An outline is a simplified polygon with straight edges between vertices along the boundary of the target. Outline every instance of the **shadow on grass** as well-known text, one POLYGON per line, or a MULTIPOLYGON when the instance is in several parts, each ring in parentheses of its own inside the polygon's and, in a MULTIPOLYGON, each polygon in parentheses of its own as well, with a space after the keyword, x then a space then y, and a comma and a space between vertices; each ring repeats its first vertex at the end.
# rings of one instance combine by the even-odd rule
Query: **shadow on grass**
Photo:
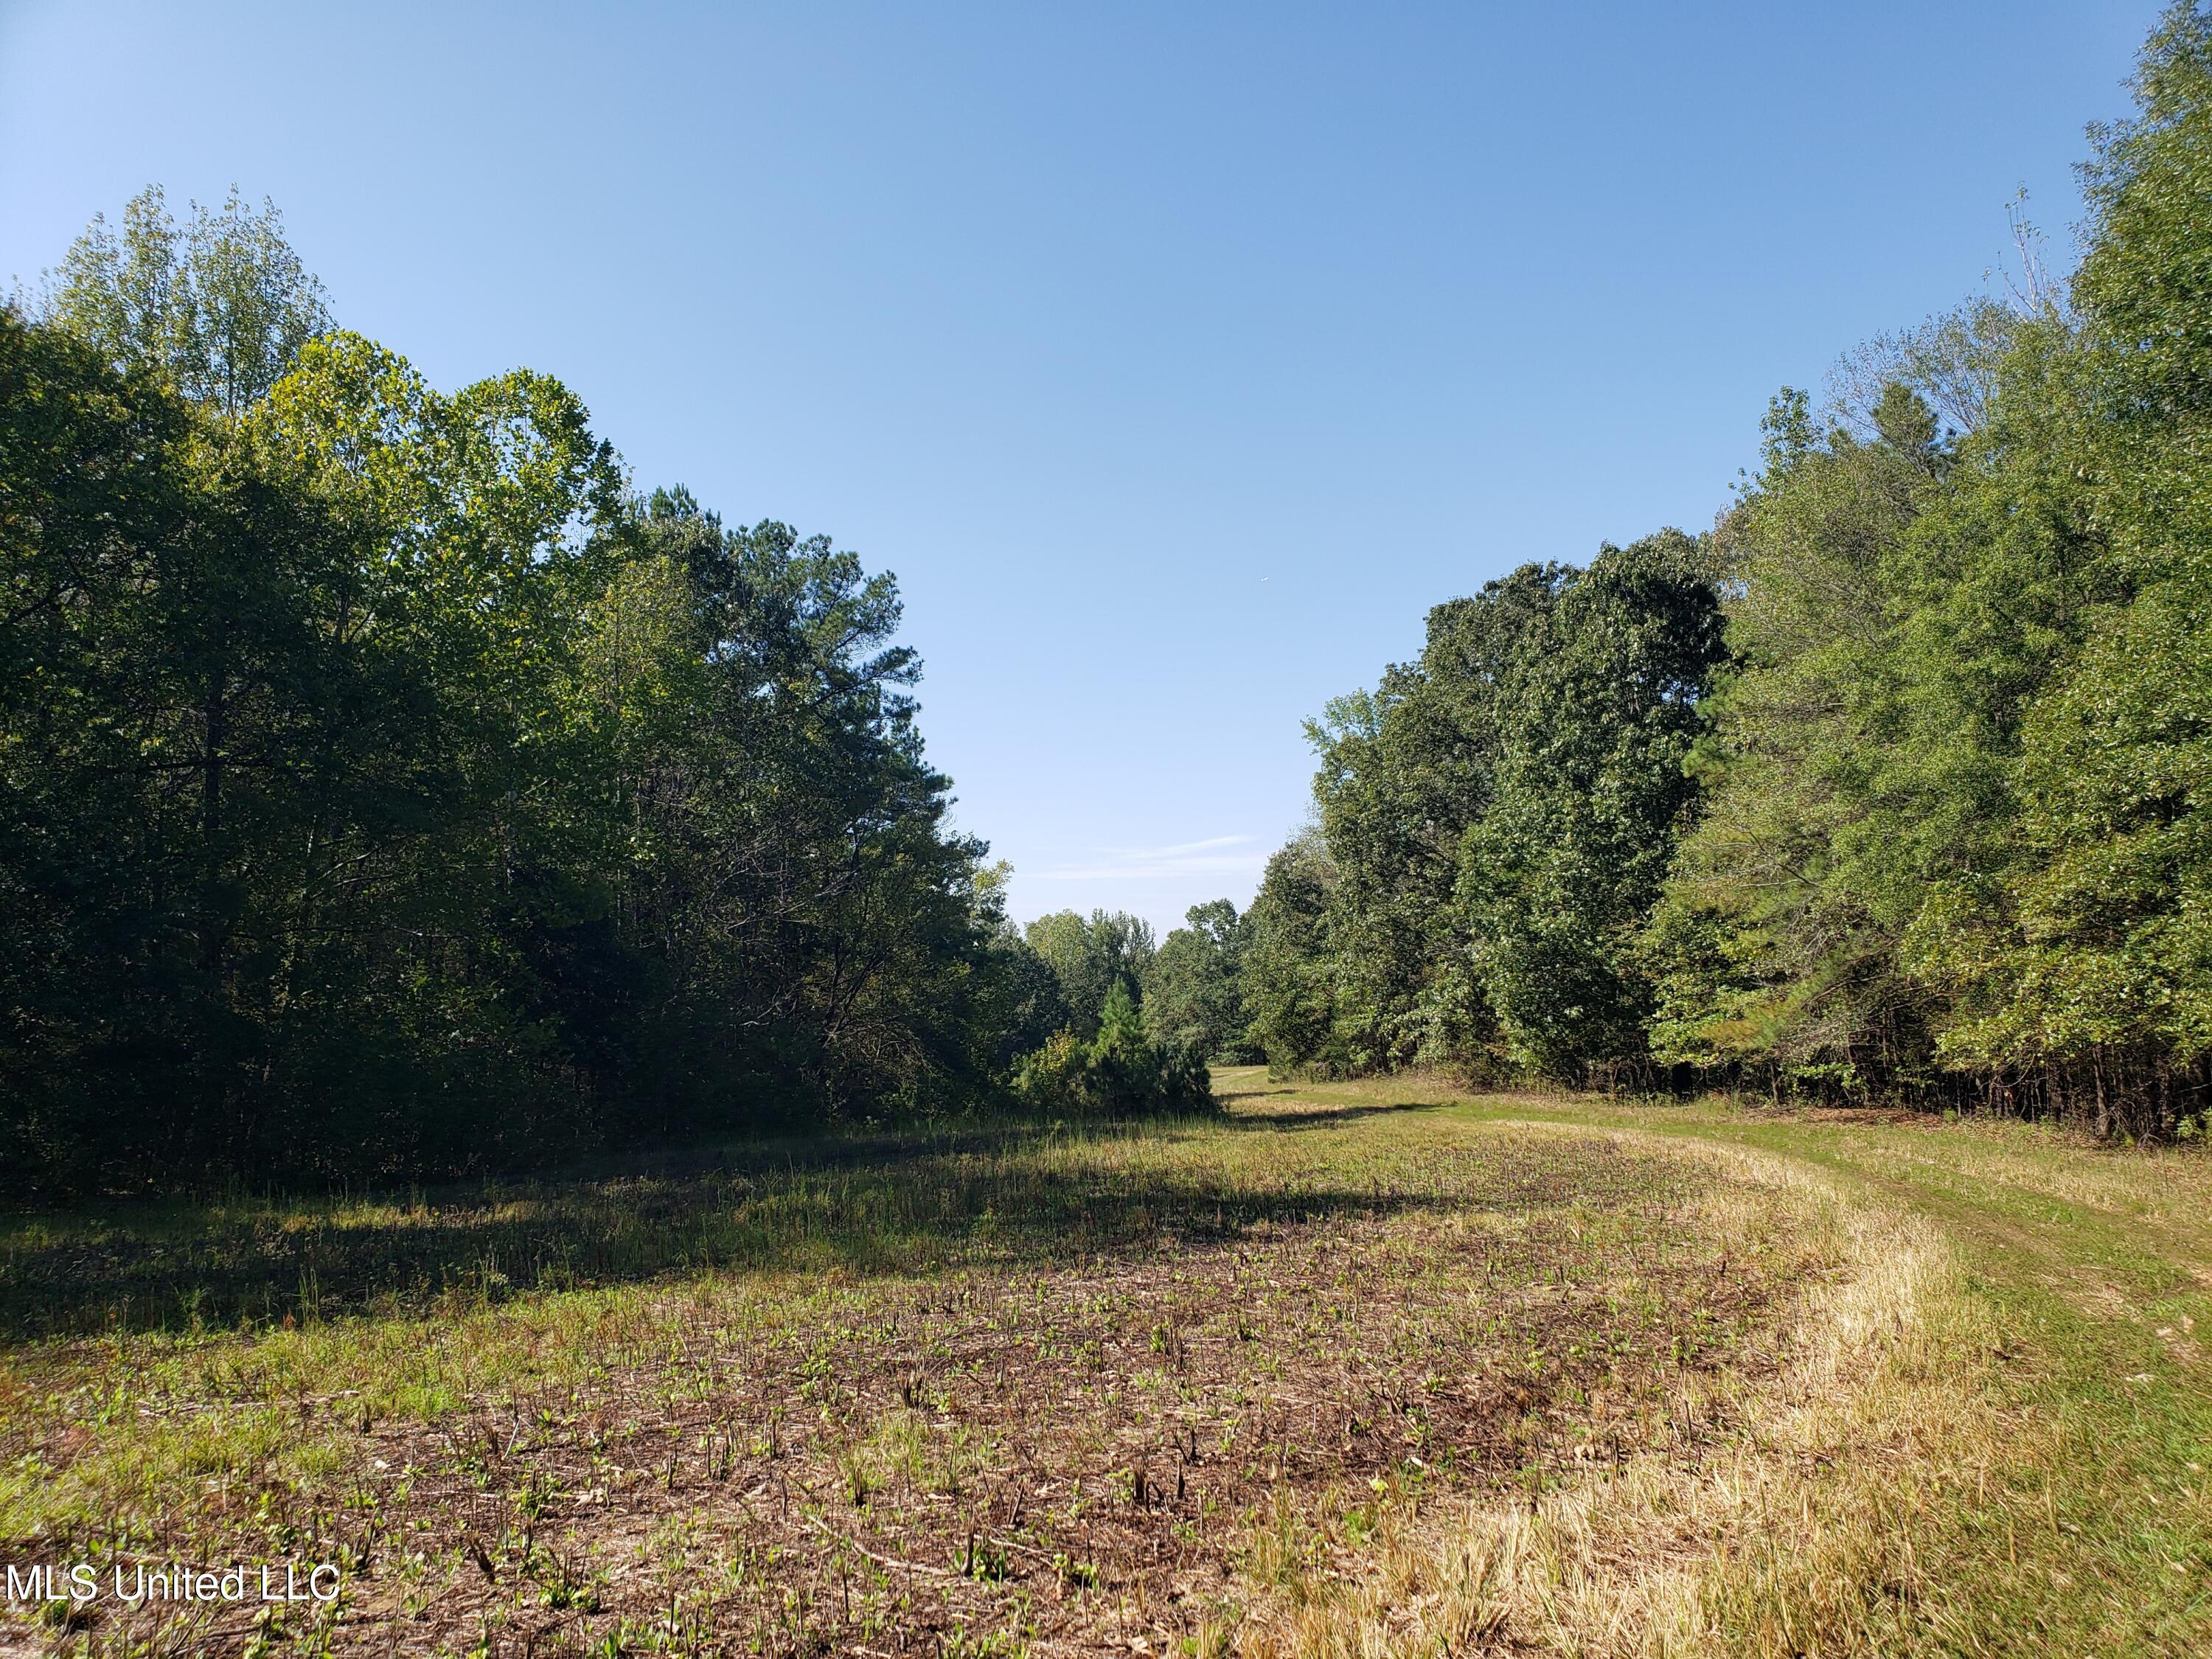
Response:
MULTIPOLYGON (((1345 1213, 1383 1214, 1449 1201, 1431 1180, 1357 1188, 1339 1171, 1324 1179, 1235 1170, 1224 1160, 1165 1166, 1134 1149, 1265 1116, 1075 1131, 1017 1126, 945 1133, 797 1142, 635 1160, 628 1170, 394 1196, 131 1205, 0 1219, 0 1341, 142 1331, 216 1331, 344 1316, 476 1306, 534 1290, 607 1286, 704 1270, 914 1272, 969 1261, 1041 1266, 1218 1243, 1267 1224, 1293 1224, 1345 1213)), ((1507 1178, 1475 1200, 1489 1205, 1551 1201, 1549 1189, 1507 1178)), ((1314 1116, 1337 1122, 1370 1108, 1314 1116)))
MULTIPOLYGON (((1455 1103, 1444 1102, 1403 1102, 1385 1103, 1322 1106, 1305 1110, 1271 1112, 1246 1110, 1236 1114, 1229 1121, 1231 1127, 1296 1131, 1335 1127, 1363 1119, 1401 1114, 1440 1110, 1455 1103)), ((1231 1099, 1251 1098, 1250 1095, 1237 1095, 1231 1099)))

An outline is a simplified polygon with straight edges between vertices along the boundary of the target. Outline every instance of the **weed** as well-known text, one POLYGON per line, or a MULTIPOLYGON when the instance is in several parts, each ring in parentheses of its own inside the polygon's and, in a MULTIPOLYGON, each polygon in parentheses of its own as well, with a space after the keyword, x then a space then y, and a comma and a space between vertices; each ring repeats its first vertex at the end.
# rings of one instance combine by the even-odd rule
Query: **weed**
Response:
POLYGON ((2208 1540, 2202 1349, 2208 1193, 2195 1164, 1984 1130, 1553 1101, 1462 1101, 1418 1079, 1278 1091, 1233 1073, 1234 1110, 1201 1122, 895 1137, 712 1156, 655 1171, 322 1204, 242 1200, 15 1218, 0 1225, 0 1310, 19 1339, 0 1358, 0 1544, 13 1558, 347 1563, 342 1618, 194 1626, 190 1609, 101 1606, 71 1638, 97 1655, 160 1650, 539 1654, 906 1650, 1053 1654, 1115 1643, 1207 1655, 1467 1650, 1484 1644, 1624 1653, 1668 1642, 1753 1652, 2002 1649, 2002 1626, 2069 1632, 2074 1651, 2185 1650, 2208 1540))

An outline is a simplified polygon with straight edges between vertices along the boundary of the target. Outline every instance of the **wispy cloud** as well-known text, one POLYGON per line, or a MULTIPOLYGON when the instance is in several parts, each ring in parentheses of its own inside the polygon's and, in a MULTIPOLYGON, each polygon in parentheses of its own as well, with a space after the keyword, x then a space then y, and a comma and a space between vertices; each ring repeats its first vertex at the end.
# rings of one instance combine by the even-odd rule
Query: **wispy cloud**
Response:
POLYGON ((1193 874, 1244 874, 1263 867, 1266 855, 1255 836, 1230 835, 1153 848, 1099 848, 1091 849, 1097 856, 1094 861, 1022 873, 1040 881, 1083 881, 1139 880, 1193 874))

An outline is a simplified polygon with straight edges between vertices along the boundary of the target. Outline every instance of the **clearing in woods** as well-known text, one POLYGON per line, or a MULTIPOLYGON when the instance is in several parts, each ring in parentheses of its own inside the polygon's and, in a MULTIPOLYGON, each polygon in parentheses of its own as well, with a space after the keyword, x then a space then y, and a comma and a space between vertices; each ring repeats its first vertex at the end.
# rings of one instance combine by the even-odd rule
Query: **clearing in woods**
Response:
POLYGON ((2203 1348, 2212 1188, 2197 1157, 2100 1151, 2023 1127, 1459 1094, 1419 1080, 1293 1086, 1229 1071, 1223 1119, 1079 1130, 1014 1127, 732 1151, 612 1176, 341 1202, 256 1201, 12 1217, 3 1226, 0 1548, 11 1565, 95 1563, 99 1597, 0 1609, 0 1645, 34 1653, 696 1654, 2191 1652, 2212 1640, 2203 1348), (120 1600, 112 1567, 337 1563, 343 1588, 328 1604, 120 1600))

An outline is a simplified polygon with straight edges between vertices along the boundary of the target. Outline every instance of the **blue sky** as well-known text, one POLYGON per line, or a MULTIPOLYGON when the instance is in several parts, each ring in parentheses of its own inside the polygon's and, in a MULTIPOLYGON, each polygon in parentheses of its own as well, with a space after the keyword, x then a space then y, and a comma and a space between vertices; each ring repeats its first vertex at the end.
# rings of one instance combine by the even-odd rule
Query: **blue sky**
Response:
POLYGON ((1166 928, 1194 901, 1252 893, 1265 856, 1304 817, 1311 766, 1300 721, 1419 647, 1425 609, 1529 559, 1575 560, 1665 525, 1705 528, 1755 452, 1759 414, 1778 384, 1814 385, 1842 349, 1975 292, 2010 246, 2003 208, 2021 186, 2066 262, 2084 123, 2124 111, 2124 78, 2158 8, 2149 3, 1931 3, 1850 5, 1427 5, 153 6, 0 3, 0 276, 34 280, 89 218, 155 180, 184 200, 272 196, 343 321, 404 353, 441 386, 528 364, 576 387, 643 485, 681 481, 727 516, 825 530, 902 582, 932 757, 957 780, 958 823, 1015 865, 1014 909, 1126 908, 1166 928))

